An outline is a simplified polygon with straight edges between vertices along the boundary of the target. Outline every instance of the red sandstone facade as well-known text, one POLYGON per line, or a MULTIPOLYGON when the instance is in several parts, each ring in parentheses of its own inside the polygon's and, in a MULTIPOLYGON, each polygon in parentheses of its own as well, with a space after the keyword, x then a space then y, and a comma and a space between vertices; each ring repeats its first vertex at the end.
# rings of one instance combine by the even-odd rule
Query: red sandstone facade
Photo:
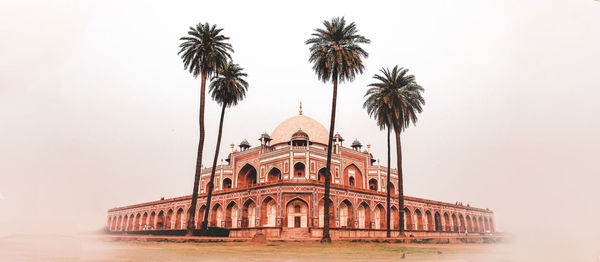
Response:
MULTIPOLYGON (((320 237, 322 233, 324 206, 324 179, 328 131, 317 121, 301 114, 281 123, 271 135, 261 134, 259 146, 253 147, 245 140, 239 145, 240 150, 234 150, 233 144, 226 164, 217 166, 212 204, 208 225, 229 228, 232 237, 251 237, 260 230, 271 238, 303 238, 320 237)), ((332 160, 332 175, 330 215, 331 234, 333 238, 386 237, 386 192, 387 168, 376 163, 368 149, 364 151, 358 141, 353 142, 351 148, 344 147, 342 136, 335 134, 332 160)), ((480 232, 491 233, 495 232, 493 212, 489 210, 405 196, 404 225, 407 235, 422 236, 438 236, 480 232)), ((184 229, 191 201, 191 196, 175 198, 110 209, 108 213, 107 228, 114 232, 150 230, 184 229)), ((206 186, 210 176, 211 168, 202 170, 201 185, 195 222, 199 226, 206 210, 206 186)), ((394 230, 399 230, 397 187, 397 171, 392 168, 391 173, 391 225, 394 230)), ((397 236, 399 231, 393 231, 393 236, 397 236)))

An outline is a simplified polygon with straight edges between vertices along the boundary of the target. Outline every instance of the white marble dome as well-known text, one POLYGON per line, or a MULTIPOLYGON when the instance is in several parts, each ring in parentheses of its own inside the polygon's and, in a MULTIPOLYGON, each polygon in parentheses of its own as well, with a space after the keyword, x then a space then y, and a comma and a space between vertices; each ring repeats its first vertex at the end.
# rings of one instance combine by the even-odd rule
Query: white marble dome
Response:
POLYGON ((271 135, 272 140, 270 144, 274 145, 276 144, 290 141, 293 134, 299 130, 301 130, 308 134, 310 142, 315 142, 327 145, 328 141, 328 130, 320 123, 314 119, 310 117, 303 115, 297 115, 286 120, 279 124, 274 130, 271 135))

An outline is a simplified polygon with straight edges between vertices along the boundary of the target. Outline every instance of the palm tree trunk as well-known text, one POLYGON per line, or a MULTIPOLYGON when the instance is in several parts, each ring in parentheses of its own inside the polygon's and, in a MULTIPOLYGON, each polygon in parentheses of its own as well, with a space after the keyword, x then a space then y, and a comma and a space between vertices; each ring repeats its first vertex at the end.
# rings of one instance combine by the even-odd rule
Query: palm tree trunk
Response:
POLYGON ((212 192, 214 187, 214 183, 215 171, 219 152, 222 134, 222 130, 225 111, 226 106, 223 104, 222 108, 220 120, 219 127, 217 142, 212 167, 211 173, 210 180, 208 184, 207 207, 204 216, 202 226, 203 233, 207 233, 207 224, 209 213, 212 197, 212 192))
POLYGON ((400 135, 400 131, 396 130, 395 131, 396 144, 397 154, 398 178, 399 208, 399 229, 400 237, 404 232, 404 199, 403 188, 402 157, 401 142, 400 135))
POLYGON ((386 210, 387 220, 387 230, 386 235, 388 238, 392 236, 390 231, 391 229, 390 224, 391 212, 390 214, 391 209, 390 204, 390 169, 391 164, 390 157, 390 134, 391 132, 388 126, 387 133, 387 166, 388 164, 387 171, 387 179, 386 186, 387 184, 386 194, 387 212, 386 210))
POLYGON ((203 72, 201 82, 200 102, 199 117, 199 124, 200 128, 198 148, 194 182, 191 205, 190 210, 188 216, 187 231, 185 235, 192 236, 195 228, 195 217, 198 194, 200 177, 201 175, 202 161, 202 157, 204 141, 205 137, 204 120, 205 96, 205 90, 207 74, 203 72))
POLYGON ((330 243, 331 239, 329 231, 330 226, 329 221, 330 213, 329 215, 330 195, 331 171, 331 162, 332 148, 333 134, 335 126, 336 105, 337 95, 337 76, 338 75, 334 74, 333 81, 333 89, 332 104, 330 124, 327 152, 326 169, 327 173, 325 177, 325 184, 324 207, 324 225, 323 234, 321 242, 324 243, 330 243))

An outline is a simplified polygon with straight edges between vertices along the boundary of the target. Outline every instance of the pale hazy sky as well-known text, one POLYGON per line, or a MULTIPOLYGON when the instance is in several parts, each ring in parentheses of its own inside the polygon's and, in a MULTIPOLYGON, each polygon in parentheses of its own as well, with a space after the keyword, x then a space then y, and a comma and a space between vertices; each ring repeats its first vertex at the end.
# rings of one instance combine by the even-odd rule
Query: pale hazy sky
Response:
MULTIPOLYGON (((460 201, 496 211, 497 228, 510 232, 551 233, 568 240, 584 237, 593 246, 600 246, 599 176, 600 124, 600 2, 591 0, 563 1, 347 1, 331 3, 300 1, 295 3, 267 2, 196 1, 166 5, 155 1, 1 1, 0 12, 0 235, 20 231, 61 230, 84 231, 103 227, 107 208, 191 194, 198 129, 197 119, 200 81, 185 71, 177 54, 179 39, 196 22, 217 23, 235 49, 233 57, 249 74, 250 89, 247 98, 226 114, 222 153, 246 137, 255 146, 261 131, 272 132, 279 122, 297 114, 299 100, 303 102, 305 114, 328 126, 332 85, 319 82, 310 67, 305 39, 325 20, 339 15, 357 23, 360 33, 371 39, 365 73, 352 82, 340 85, 336 130, 349 141, 357 138, 364 144, 371 144, 374 157, 385 160, 385 132, 380 132, 362 108, 364 93, 379 67, 406 66, 425 89, 426 106, 417 123, 403 135, 405 191, 408 195, 450 202, 460 201), (570 230, 583 225, 588 230, 570 230)), ((215 144, 219 110, 216 103, 207 98, 205 164, 210 163, 215 144)))

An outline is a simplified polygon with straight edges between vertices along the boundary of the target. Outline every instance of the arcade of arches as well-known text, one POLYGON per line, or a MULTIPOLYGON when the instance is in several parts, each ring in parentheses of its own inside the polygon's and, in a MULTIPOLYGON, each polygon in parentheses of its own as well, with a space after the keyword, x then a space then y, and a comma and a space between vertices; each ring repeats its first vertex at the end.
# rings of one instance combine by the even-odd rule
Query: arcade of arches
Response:
MULTIPOLYGON (((195 222, 198 229, 205 213, 209 211, 208 226, 230 228, 230 235, 243 236, 244 232, 261 229, 266 231, 268 236, 274 236, 291 228, 317 234, 323 230, 325 212, 329 212, 329 223, 335 235, 350 237, 361 237, 357 232, 370 232, 366 236, 385 234, 387 223, 386 196, 389 189, 392 196, 390 218, 390 227, 397 232, 402 227, 413 235, 457 234, 469 232, 494 233, 494 213, 490 210, 404 196, 405 207, 399 211, 397 185, 398 181, 397 170, 390 169, 391 183, 387 184, 388 167, 380 165, 370 152, 370 144, 365 151, 359 141, 354 141, 353 148, 345 147, 341 134, 336 134, 333 142, 330 178, 331 184, 331 199, 329 211, 324 208, 324 182, 327 175, 326 164, 328 130, 313 118, 300 114, 282 122, 270 135, 266 133, 260 135, 260 145, 250 146, 248 140, 243 141, 237 150, 232 145, 226 161, 216 167, 213 197, 210 208, 206 206, 207 186, 210 179, 211 168, 202 168, 195 222), (399 224, 400 215, 404 216, 404 225, 399 224)), ((113 232, 158 230, 180 230, 186 227, 190 209, 191 195, 108 209, 106 228, 113 232)))

